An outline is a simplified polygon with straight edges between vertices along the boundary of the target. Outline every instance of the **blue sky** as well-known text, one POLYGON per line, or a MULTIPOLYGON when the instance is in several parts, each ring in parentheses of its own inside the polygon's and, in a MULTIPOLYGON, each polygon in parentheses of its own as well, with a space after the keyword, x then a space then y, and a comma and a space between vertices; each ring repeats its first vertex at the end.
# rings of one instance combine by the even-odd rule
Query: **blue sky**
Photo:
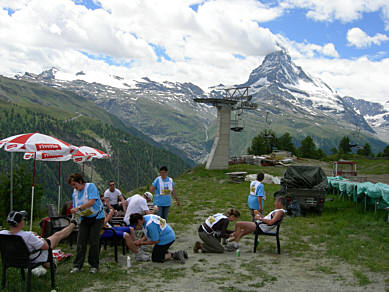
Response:
POLYGON ((3 58, 0 74, 8 76, 25 71, 38 73, 51 67, 59 68, 65 78, 70 78, 80 71, 86 72, 85 76, 89 81, 108 82, 106 75, 117 76, 130 80, 146 76, 157 81, 191 82, 205 89, 216 84, 238 84, 247 81, 250 72, 258 66, 266 55, 282 47, 286 49, 295 63, 303 68, 307 73, 320 78, 342 95, 350 95, 368 100, 386 102, 389 98, 389 85, 387 81, 389 74, 389 4, 381 0, 348 0, 338 1, 304 0, 146 0, 139 1, 119 0, 57 0, 53 1, 37 0, 0 0, 0 52, 3 58))

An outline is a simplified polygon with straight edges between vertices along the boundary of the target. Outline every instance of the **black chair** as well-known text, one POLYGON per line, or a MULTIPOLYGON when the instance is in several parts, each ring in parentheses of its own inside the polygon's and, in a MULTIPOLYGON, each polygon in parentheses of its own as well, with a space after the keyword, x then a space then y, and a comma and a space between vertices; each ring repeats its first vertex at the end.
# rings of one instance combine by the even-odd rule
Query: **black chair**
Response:
POLYGON ((273 225, 277 226, 271 230, 267 232, 262 231, 260 228, 256 228, 256 230, 254 233, 255 237, 254 238, 254 245, 253 252, 256 253, 256 251, 258 243, 258 237, 259 235, 272 236, 276 237, 277 247, 277 251, 279 255, 280 253, 280 247, 279 232, 282 221, 284 216, 283 217, 273 225))
MULTIPOLYGON (((56 232, 61 230, 66 227, 71 223, 71 219, 67 216, 63 215, 59 215, 57 208, 52 204, 48 204, 47 207, 48 215, 49 219, 50 217, 49 232, 46 233, 46 237, 50 236, 56 232)), ((75 227, 70 235, 67 240, 68 240, 70 247, 72 247, 73 243, 77 241, 78 229, 78 227, 79 226, 75 227)))
POLYGON ((52 204, 48 204, 47 208, 48 212, 48 217, 50 218, 51 226, 51 235, 58 231, 59 231, 66 227, 70 224, 70 218, 65 216, 60 216, 56 207, 52 204))
POLYGON ((115 262, 117 263, 118 261, 118 244, 121 243, 122 245, 122 251, 124 256, 126 253, 126 245, 124 239, 118 236, 116 232, 113 228, 107 227, 103 227, 103 230, 106 231, 112 231, 113 235, 114 236, 106 238, 100 237, 100 249, 101 247, 101 246, 104 242, 104 250, 106 250, 107 244, 109 242, 111 242, 111 246, 112 244, 114 247, 115 262))
MULTIPOLYGON (((27 292, 31 291, 31 271, 36 267, 46 262, 32 263, 30 259, 30 255, 38 251, 34 251, 30 252, 27 246, 22 237, 15 235, 6 235, 2 234, 0 237, 0 246, 2 262, 2 289, 4 289, 6 284, 6 272, 9 267, 13 267, 20 268, 22 281, 25 281, 25 273, 24 269, 28 269, 27 278, 27 292)), ((51 289, 55 289, 55 276, 54 274, 55 270, 52 253, 52 250, 49 243, 48 258, 48 262, 50 263, 51 283, 51 289)))

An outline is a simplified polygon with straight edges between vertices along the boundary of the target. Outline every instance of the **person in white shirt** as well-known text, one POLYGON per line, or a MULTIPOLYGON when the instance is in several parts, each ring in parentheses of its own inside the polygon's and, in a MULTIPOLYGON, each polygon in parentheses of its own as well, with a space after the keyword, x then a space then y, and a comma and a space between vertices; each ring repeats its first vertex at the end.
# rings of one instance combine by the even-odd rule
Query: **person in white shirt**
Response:
POLYGON ((115 183, 112 179, 109 183, 109 187, 104 193, 104 199, 106 204, 109 209, 113 209, 118 211, 122 211, 126 212, 126 201, 123 196, 120 190, 116 188, 115 187, 115 183), (120 205, 119 203, 120 200, 120 205))
POLYGON ((255 212, 255 222, 240 221, 235 224, 235 231, 231 235, 227 242, 232 242, 232 247, 238 248, 238 243, 240 239, 244 236, 253 232, 257 230, 261 232, 269 232, 277 226, 275 224, 281 220, 286 212, 284 208, 285 204, 285 199, 281 197, 277 197, 274 202, 275 210, 271 211, 268 215, 264 216, 258 212, 255 212))
MULTIPOLYGON (((0 234, 9 235, 17 235, 22 237, 26 244, 30 252, 37 251, 30 255, 30 259, 31 259, 33 263, 42 262, 48 261, 48 255, 49 243, 51 248, 51 249, 55 249, 58 245, 61 240, 67 238, 71 233, 74 228, 77 224, 73 219, 68 226, 61 230, 55 233, 46 239, 39 236, 35 233, 30 231, 23 231, 25 220, 24 220, 27 215, 27 211, 11 211, 7 217, 7 222, 10 226, 10 230, 4 230, 0 231, 0 234)), ((49 268, 48 262, 43 267, 49 268)))
MULTIPOLYGON (((155 206, 152 211, 150 211, 148 206, 148 202, 150 202, 153 200, 153 196, 151 192, 146 192, 142 195, 137 194, 128 198, 126 204, 127 204, 127 208, 124 219, 123 220, 127 225, 131 225, 130 224, 129 220, 131 215, 136 213, 144 215, 157 213, 159 207, 155 206)), ((133 228, 135 229, 134 225, 133 228)))

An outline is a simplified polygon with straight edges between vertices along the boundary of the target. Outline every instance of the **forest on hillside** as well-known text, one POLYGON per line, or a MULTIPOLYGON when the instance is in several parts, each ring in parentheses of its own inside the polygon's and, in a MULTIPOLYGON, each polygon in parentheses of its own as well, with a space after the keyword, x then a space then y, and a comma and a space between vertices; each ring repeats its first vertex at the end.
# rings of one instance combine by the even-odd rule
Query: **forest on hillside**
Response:
MULTIPOLYGON (((190 166, 176 155, 164 149, 153 146, 142 140, 112 126, 90 118, 82 117, 72 120, 55 119, 55 112, 50 115, 32 110, 22 105, 13 104, 6 102, 0 102, 0 139, 21 133, 38 132, 56 137, 77 146, 85 145, 97 148, 112 155, 109 159, 95 160, 85 163, 85 175, 88 180, 92 180, 98 187, 100 191, 104 191, 110 179, 116 180, 119 187, 124 193, 143 185, 148 185, 157 174, 160 166, 167 165, 169 169, 169 175, 173 177, 187 170, 190 166)), ((50 202, 56 202, 58 191, 59 162, 50 162, 36 161, 36 184, 43 188, 42 201, 37 203, 43 207, 50 202)), ((9 185, 11 153, 0 149, 0 182, 2 195, 0 205, 9 206, 9 185)), ((14 173, 18 172, 27 177, 16 183, 27 185, 31 185, 31 178, 27 170, 32 172, 33 160, 23 160, 23 153, 13 153, 13 160, 14 173)), ((67 178, 72 172, 82 172, 82 166, 71 161, 61 162, 61 171, 63 191, 62 195, 63 200, 70 199, 72 189, 66 183, 67 178)), ((25 195, 27 188, 19 188, 24 194, 17 194, 15 189, 15 196, 29 197, 29 193, 25 195)), ((27 209, 29 205, 29 201, 26 207, 19 206, 27 209)))

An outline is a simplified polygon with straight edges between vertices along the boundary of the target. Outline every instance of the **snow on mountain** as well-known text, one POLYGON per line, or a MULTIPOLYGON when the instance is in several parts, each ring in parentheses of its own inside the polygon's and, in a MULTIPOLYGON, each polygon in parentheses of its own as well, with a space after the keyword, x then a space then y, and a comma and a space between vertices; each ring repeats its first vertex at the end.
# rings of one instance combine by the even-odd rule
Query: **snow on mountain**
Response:
POLYGON ((379 103, 371 102, 360 99, 358 99, 351 97, 347 96, 342 99, 347 103, 347 104, 362 115, 370 126, 374 129, 380 139, 384 141, 389 142, 389 100, 383 105, 379 103))
MULTIPOLYGON (((193 161, 203 161, 210 149, 216 115, 215 107, 204 104, 194 103, 193 98, 223 98, 225 85, 221 84, 209 88, 205 91, 194 84, 187 82, 157 82, 145 77, 135 80, 120 76, 106 74, 102 72, 91 72, 81 71, 72 74, 53 68, 38 74, 28 73, 15 75, 16 78, 72 91, 94 102, 130 125, 157 141, 171 145, 185 152, 193 161)), ((287 127, 299 119, 298 125, 288 129, 301 138, 307 131, 306 127, 312 125, 318 127, 309 134, 313 136, 323 127, 332 129, 328 132, 324 129, 322 134, 318 134, 317 140, 328 150, 335 146, 340 135, 347 135, 347 129, 359 128, 373 134, 377 133, 382 140, 389 139, 389 102, 386 108, 381 105, 353 99, 342 98, 323 81, 309 75, 292 61, 290 56, 283 50, 267 54, 261 65, 252 71, 246 83, 237 86, 250 86, 249 92, 253 97, 252 102, 257 102, 261 105, 252 113, 257 123, 245 135, 245 141, 241 138, 236 144, 237 152, 245 152, 253 137, 263 125, 264 109, 273 111, 279 118, 277 122, 287 127), (336 136, 333 127, 339 130, 336 136)))
POLYGON ((251 86, 254 100, 277 106, 281 110, 296 115, 313 118, 320 116, 345 122, 351 125, 360 124, 360 127, 367 131, 374 132, 371 128, 360 114, 345 104, 341 97, 336 94, 329 86, 320 79, 309 76, 301 67, 296 65, 288 54, 284 50, 280 50, 267 55, 260 66, 253 70, 248 79, 248 81, 241 86, 251 86))

